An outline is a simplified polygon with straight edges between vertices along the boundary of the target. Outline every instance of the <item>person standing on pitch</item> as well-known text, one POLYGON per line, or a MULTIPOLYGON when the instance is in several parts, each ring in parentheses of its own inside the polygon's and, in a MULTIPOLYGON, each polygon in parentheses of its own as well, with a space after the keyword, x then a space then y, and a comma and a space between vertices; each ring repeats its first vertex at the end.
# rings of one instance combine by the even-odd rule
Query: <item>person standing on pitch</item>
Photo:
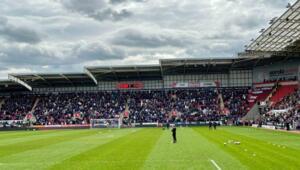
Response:
POLYGON ((212 123, 213 122, 209 121, 209 130, 213 129, 212 128, 212 123))
POLYGON ((177 141, 176 132, 176 128, 175 123, 172 127, 172 128, 171 132, 172 130, 173 143, 176 143, 177 141))
POLYGON ((216 130, 217 126, 217 124, 218 123, 214 122, 213 123, 214 130, 216 130))

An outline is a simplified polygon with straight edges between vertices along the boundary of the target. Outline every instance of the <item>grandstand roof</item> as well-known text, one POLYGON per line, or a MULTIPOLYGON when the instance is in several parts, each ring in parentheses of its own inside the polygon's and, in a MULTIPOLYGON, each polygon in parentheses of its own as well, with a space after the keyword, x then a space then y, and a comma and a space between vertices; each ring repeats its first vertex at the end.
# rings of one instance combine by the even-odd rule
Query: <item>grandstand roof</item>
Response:
POLYGON ((4 80, 0 81, 0 93, 7 92, 11 92, 26 91, 26 88, 23 86, 17 83, 10 80, 4 80))
POLYGON ((198 74, 223 73, 227 73, 231 70, 238 69, 252 69, 253 67, 291 60, 300 60, 300 58, 296 56, 268 56, 270 57, 247 58, 223 59, 222 58, 216 59, 165 59, 159 60, 159 65, 147 65, 125 66, 110 66, 88 67, 84 68, 85 72, 81 73, 63 73, 41 74, 37 73, 33 74, 9 74, 9 81, 0 81, 0 91, 19 90, 25 90, 25 88, 32 90, 32 88, 36 88, 67 87, 97 86, 98 82, 107 81, 128 81, 135 80, 133 81, 154 80, 162 80, 164 75, 175 75, 198 74))
POLYGON ((42 87, 66 87, 70 86, 74 87, 79 86, 90 86, 94 84, 92 80, 86 74, 82 73, 68 73, 52 74, 46 73, 48 74, 40 74, 36 73, 38 74, 10 74, 9 76, 11 80, 13 80, 26 87, 26 85, 30 86, 32 88, 37 87, 41 88, 42 87))
POLYGON ((256 39, 252 39, 252 42, 246 46, 246 52, 260 52, 268 52, 272 54, 272 52, 285 52, 280 55, 286 54, 286 52, 297 53, 300 54, 300 2, 299 0, 292 5, 289 4, 285 13, 279 17, 274 18, 270 21, 270 25, 267 29, 263 29, 260 31, 261 33, 256 39))
POLYGON ((158 65, 117 66, 84 67, 84 73, 72 73, 60 74, 62 73, 52 74, 9 74, 9 81, 0 81, 0 91, 15 91, 27 89, 47 87, 64 87, 91 86, 95 86, 102 81, 119 81, 142 80, 162 80, 163 76, 167 75, 204 74, 215 73, 226 73, 233 69, 251 69, 254 67, 280 62, 284 62, 288 60, 300 60, 300 0, 299 0, 294 4, 288 6, 288 10, 281 16, 278 18, 274 18, 271 20, 269 28, 261 30, 262 34, 256 39, 251 42, 246 48, 245 52, 239 54, 239 58, 226 59, 222 58, 214 59, 164 59, 160 60, 158 65))
POLYGON ((228 72, 232 68, 232 64, 233 64, 235 60, 243 60, 241 59, 224 59, 221 58, 217 59, 166 59, 160 60, 160 65, 162 72, 163 75, 170 75, 179 74, 183 75, 185 74, 214 73, 223 73, 228 72))
POLYGON ((159 66, 157 65, 139 65, 135 66, 112 66, 92 67, 85 67, 85 70, 90 73, 91 73, 94 78, 98 81, 119 81, 140 80, 153 80, 162 79, 161 71, 159 66))

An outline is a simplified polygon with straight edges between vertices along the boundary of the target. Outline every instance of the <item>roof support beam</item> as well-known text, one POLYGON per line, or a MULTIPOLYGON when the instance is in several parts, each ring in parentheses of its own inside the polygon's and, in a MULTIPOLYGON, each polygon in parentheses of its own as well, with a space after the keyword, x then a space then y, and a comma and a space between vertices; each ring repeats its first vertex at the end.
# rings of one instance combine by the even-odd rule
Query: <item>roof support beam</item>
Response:
POLYGON ((117 82, 119 79, 116 72, 113 68, 114 67, 110 67, 110 70, 113 74, 117 82))
POLYGON ((97 84, 98 86, 98 82, 93 74, 85 67, 84 70, 87 75, 92 79, 96 86, 97 84))
POLYGON ((141 80, 140 72, 138 68, 135 66, 135 68, 138 78, 141 80))
POLYGON ((63 74, 60 74, 63 78, 67 80, 71 85, 75 87, 75 86, 72 81, 63 74))
POLYGON ((288 46, 294 42, 290 41, 290 39, 294 37, 294 38, 298 38, 297 34, 299 33, 300 22, 299 18, 300 14, 299 12, 297 12, 300 8, 300 1, 297 1, 281 16, 277 19, 278 18, 274 19, 273 20, 270 24, 272 24, 266 29, 262 29, 261 33, 262 33, 259 37, 254 40, 246 47, 246 51, 249 50, 263 51, 274 50, 279 51, 284 50, 284 48, 288 46), (274 45, 274 43, 278 43, 278 42, 282 43, 278 45, 274 45), (268 43, 271 39, 272 43, 268 43))
POLYGON ((42 80, 47 84, 50 86, 52 86, 52 84, 51 84, 46 80, 44 78, 37 74, 35 74, 36 77, 42 80))
POLYGON ((13 81, 23 86, 29 90, 32 91, 32 87, 28 84, 20 79, 12 75, 8 75, 8 78, 13 81))

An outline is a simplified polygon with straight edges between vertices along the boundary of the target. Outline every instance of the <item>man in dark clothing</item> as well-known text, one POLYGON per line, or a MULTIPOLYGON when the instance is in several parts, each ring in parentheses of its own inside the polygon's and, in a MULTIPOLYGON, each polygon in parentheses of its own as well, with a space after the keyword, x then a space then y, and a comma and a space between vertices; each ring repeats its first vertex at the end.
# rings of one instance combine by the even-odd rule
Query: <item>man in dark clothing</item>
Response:
POLYGON ((290 125, 288 121, 287 121, 285 125, 286 125, 286 130, 289 131, 290 129, 290 125))
POLYGON ((209 121, 209 130, 213 129, 212 128, 212 123, 213 122, 209 121))
POLYGON ((218 123, 214 122, 213 123, 214 130, 216 130, 217 124, 218 123))
POLYGON ((175 125, 173 125, 172 130, 173 143, 176 143, 177 142, 176 133, 176 129, 175 125))

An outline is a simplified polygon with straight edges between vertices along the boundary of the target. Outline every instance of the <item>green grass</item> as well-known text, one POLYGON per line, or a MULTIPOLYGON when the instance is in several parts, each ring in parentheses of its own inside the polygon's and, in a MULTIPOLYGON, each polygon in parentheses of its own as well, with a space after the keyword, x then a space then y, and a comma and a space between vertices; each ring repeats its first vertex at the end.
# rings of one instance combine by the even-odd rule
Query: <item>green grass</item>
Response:
POLYGON ((71 130, 8 132, 0 132, 0 169, 5 170, 18 169, 22 170, 26 169, 31 170, 36 169, 40 170, 45 169, 57 170, 58 169, 66 170, 87 169, 99 169, 103 170, 108 169, 130 170, 140 169, 151 170, 156 169, 169 170, 167 169, 175 170, 190 169, 217 170, 217 166, 221 169, 286 169, 300 169, 300 135, 261 129, 238 127, 223 127, 216 130, 209 130, 205 127, 200 128, 178 128, 178 143, 174 144, 171 141, 171 134, 170 130, 164 130, 157 128, 133 129, 108 129, 86 130, 71 130), (228 141, 240 141, 239 146, 228 141))

